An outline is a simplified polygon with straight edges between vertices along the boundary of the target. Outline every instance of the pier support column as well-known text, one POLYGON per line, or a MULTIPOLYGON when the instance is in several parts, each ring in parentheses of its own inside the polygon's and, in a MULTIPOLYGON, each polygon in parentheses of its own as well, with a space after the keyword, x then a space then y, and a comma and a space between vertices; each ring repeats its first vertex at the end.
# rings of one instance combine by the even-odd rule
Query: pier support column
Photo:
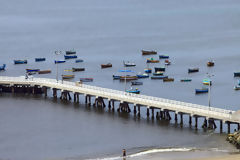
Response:
POLYGON ((227 122, 228 128, 228 134, 230 134, 230 122, 227 122))
POLYGON ((223 127, 223 123, 221 119, 220 121, 220 133, 222 133, 223 127))
POLYGON ((208 127, 208 123, 206 118, 205 118, 203 123, 202 128, 205 129, 208 127))
POLYGON ((148 118, 150 114, 149 113, 149 107, 147 107, 147 116, 148 118))
POLYGON ((159 112, 156 112, 156 119, 159 120, 160 119, 160 115, 159 112))
POLYGON ((198 127, 198 118, 199 117, 195 116, 195 128, 197 131, 198 127))
POLYGON ((138 115, 139 117, 141 113, 140 112, 140 105, 138 105, 138 115))
POLYGON ((240 124, 238 122, 237 126, 239 132, 240 129, 240 124))
POLYGON ((152 108, 152 119, 154 119, 154 108, 152 106, 151 110, 152 108))
POLYGON ((15 89, 14 86, 11 86, 11 92, 14 93, 15 93, 15 89))
MULTIPOLYGON (((85 104, 89 103, 88 102, 88 95, 85 95, 85 104)), ((95 101, 95 106, 96 104, 96 99, 95 101)))
POLYGON ((136 105, 134 103, 134 114, 135 116, 137 112, 136 108, 136 105))
POLYGON ((175 122, 176 124, 178 120, 178 115, 175 111, 175 120, 174 118, 175 122))
POLYGON ((113 105, 115 105, 115 101, 113 99, 112 102, 112 109, 113 113, 115 110, 115 106, 113 105))
POLYGON ((183 113, 180 113, 180 125, 182 128, 183 124, 183 113))
MULTIPOLYGON (((47 96, 47 87, 42 87, 45 99, 47 96)), ((25 89, 25 86, 24 87, 25 89)))
POLYGON ((108 99, 108 107, 110 111, 111 109, 111 101, 112 100, 108 99))
POLYGON ((189 115, 189 124, 191 127, 192 123, 192 117, 193 116, 189 115))
MULTIPOLYGON (((91 97, 92 96, 88 95, 88 105, 91 106, 91 97)), ((104 103, 104 105, 105 105, 105 104, 104 103)))
POLYGON ((160 108, 160 118, 163 119, 163 112, 160 108))
POLYGON ((57 96, 57 89, 55 88, 51 89, 53 90, 53 96, 56 100, 57 96))

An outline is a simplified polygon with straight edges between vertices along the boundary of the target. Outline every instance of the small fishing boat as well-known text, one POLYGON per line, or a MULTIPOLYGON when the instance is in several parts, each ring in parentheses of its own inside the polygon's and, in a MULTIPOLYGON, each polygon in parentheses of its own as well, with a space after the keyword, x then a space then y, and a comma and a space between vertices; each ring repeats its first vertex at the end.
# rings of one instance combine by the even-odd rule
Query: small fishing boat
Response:
POLYGON ((126 61, 128 62, 123 61, 124 66, 127 67, 132 67, 136 66, 136 64, 132 62, 126 61))
POLYGON ((142 50, 142 55, 152 55, 157 54, 157 51, 152 51, 154 50, 150 51, 142 50))
POLYGON ((208 88, 204 88, 200 89, 195 89, 195 94, 206 93, 208 93, 208 88))
POLYGON ((145 73, 141 74, 137 74, 136 76, 139 78, 149 78, 149 75, 145 73))
POLYGON ((234 77, 240 77, 240 71, 238 72, 234 72, 234 77))
POLYGON ((131 85, 143 85, 143 82, 135 81, 131 82, 131 85))
POLYGON ((207 66, 210 67, 214 66, 214 62, 213 61, 209 61, 208 63, 207 61, 207 66))
POLYGON ((159 55, 159 58, 162 59, 168 59, 170 57, 167 55, 159 55))
POLYGON ((45 58, 35 58, 35 62, 39 62, 44 61, 47 59, 45 58))
POLYGON ((27 72, 27 75, 33 75, 37 73, 38 72, 27 72))
POLYGON ((64 69, 65 72, 72 72, 74 70, 70 69, 64 69))
POLYGON ((26 72, 36 72, 40 71, 40 69, 26 69, 26 72))
POLYGON ((110 63, 106 63, 108 64, 101 64, 101 68, 108 68, 112 67, 112 64, 110 63))
POLYGON ((193 79, 189 79, 186 78, 184 79, 179 80, 182 82, 191 82, 192 80, 193 79))
POLYGON ((147 63, 159 63, 159 60, 155 60, 154 58, 147 58, 147 63))
POLYGON ((205 85, 212 85, 212 81, 208 79, 203 79, 203 82, 201 82, 205 85))
POLYGON ((125 76, 120 76, 120 80, 122 81, 126 81, 125 80, 127 81, 136 80, 139 78, 137 76, 133 76, 127 75, 125 76))
POLYGON ((27 64, 27 60, 14 60, 14 64, 27 64))
POLYGON ((71 79, 75 77, 75 75, 62 75, 62 79, 71 79))
POLYGON ((85 68, 72 68, 72 72, 74 72, 85 71, 85 68))
POLYGON ((0 66, 0 70, 5 70, 6 64, 2 64, 4 65, 0 66))
POLYGON ((130 93, 139 94, 140 94, 140 90, 137 88, 135 89, 126 90, 126 92, 130 93))
POLYGON ((80 78, 80 82, 92 82, 93 80, 93 78, 80 78))
POLYGON ((77 58, 77 55, 64 55, 64 58, 67 59, 72 59, 77 58))
POLYGON ((145 68, 144 71, 146 73, 152 73, 152 69, 150 68, 145 68))
POLYGON ((47 74, 51 73, 51 70, 42 70, 38 71, 38 74, 47 74))
POLYGON ((188 74, 189 73, 199 72, 199 68, 189 68, 188 70, 188 74))
POLYGON ((168 76, 152 76, 151 79, 161 79, 168 78, 168 76))
POLYGON ((55 62, 54 60, 55 64, 60 63, 65 63, 67 61, 63 60, 55 60, 55 62))
POLYGON ((238 86, 234 86, 234 90, 240 90, 240 85, 236 85, 238 86))
POLYGON ((79 63, 84 61, 81 59, 77 59, 76 58, 75 63, 79 63))
POLYGON ((170 65, 171 63, 167 58, 165 61, 165 65, 170 65))
POLYGON ((76 54, 76 51, 72 50, 68 51, 66 51, 66 55, 76 54))
POLYGON ((164 77, 163 82, 173 82, 174 80, 174 78, 165 78, 164 77))
POLYGON ((154 70, 155 68, 155 73, 159 71, 161 72, 165 72, 166 68, 165 70, 165 67, 155 67, 154 70))
POLYGON ((113 80, 119 80, 121 76, 119 76, 113 75, 113 80))
POLYGON ((158 71, 152 74, 155 76, 159 76, 164 74, 164 72, 162 71, 158 71))

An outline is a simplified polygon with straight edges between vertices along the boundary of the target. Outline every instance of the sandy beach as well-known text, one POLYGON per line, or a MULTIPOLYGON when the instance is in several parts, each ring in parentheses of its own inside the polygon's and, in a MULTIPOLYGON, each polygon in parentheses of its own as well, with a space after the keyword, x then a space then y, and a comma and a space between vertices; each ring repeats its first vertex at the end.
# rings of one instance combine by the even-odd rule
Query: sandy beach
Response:
POLYGON ((235 160, 240 159, 240 154, 234 154, 232 155, 218 156, 211 157, 205 158, 201 158, 191 159, 187 159, 190 160, 235 160))

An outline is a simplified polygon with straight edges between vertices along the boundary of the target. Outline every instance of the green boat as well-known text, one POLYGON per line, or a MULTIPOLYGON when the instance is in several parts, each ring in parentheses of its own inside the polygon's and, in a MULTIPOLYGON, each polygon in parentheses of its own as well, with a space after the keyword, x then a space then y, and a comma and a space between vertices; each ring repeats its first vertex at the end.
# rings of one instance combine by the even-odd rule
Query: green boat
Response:
POLYGON ((182 79, 179 81, 184 82, 191 82, 193 80, 191 79, 182 79))

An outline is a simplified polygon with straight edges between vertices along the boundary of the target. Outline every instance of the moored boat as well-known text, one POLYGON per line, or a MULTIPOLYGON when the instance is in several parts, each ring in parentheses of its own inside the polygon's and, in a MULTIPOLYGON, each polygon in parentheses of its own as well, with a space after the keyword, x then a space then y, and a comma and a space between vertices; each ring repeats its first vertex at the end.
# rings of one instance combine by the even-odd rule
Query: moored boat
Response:
POLYGON ((189 68, 188 70, 188 74, 189 73, 199 72, 199 68, 189 68))
POLYGON ((35 58, 35 62, 39 62, 44 61, 47 59, 45 58, 35 58))
POLYGON ((76 54, 76 51, 72 50, 67 51, 66 52, 65 51, 66 55, 76 54))
POLYGON ((163 82, 173 82, 174 80, 174 78, 165 78, 164 77, 163 82))
POLYGON ((168 59, 170 57, 167 55, 159 55, 159 58, 162 59, 168 59))
POLYGON ((79 63, 84 61, 81 59, 77 59, 76 58, 75 63, 79 63))
POLYGON ((234 77, 240 77, 240 71, 238 72, 234 72, 234 77))
POLYGON ((64 55, 64 58, 67 59, 73 59, 77 58, 77 55, 64 55))
POLYGON ((119 80, 121 76, 119 76, 113 75, 113 80, 119 80))
POLYGON ((155 76, 159 76, 164 74, 164 72, 162 71, 158 71, 152 74, 155 76))
POLYGON ((152 73, 152 69, 150 68, 145 68, 144 71, 146 73, 152 73))
POLYGON ((168 76, 152 76, 151 79, 161 79, 168 78, 168 76))
POLYGON ((132 62, 126 61, 128 62, 123 61, 124 66, 127 67, 132 67, 136 66, 136 64, 132 62))
POLYGON ((155 67, 154 70, 155 68, 155 73, 159 71, 161 72, 165 72, 165 67, 155 67))
POLYGON ((172 63, 167 59, 163 62, 165 62, 165 65, 170 65, 172 63))
POLYGON ((36 72, 40 71, 40 69, 26 69, 26 72, 36 72))
POLYGON ((143 85, 143 82, 135 81, 131 82, 131 85, 143 85))
POLYGON ((152 49, 152 51, 142 50, 142 55, 150 55, 157 54, 157 51, 153 51, 152 49))
POLYGON ((0 70, 5 70, 6 64, 2 64, 4 65, 0 66, 0 70))
POLYGON ((137 74, 136 76, 139 78, 149 78, 149 75, 145 73, 141 74, 137 74))
POLYGON ((191 82, 192 80, 193 79, 189 79, 186 78, 184 79, 179 80, 182 82, 191 82))
POLYGON ((127 75, 125 76, 120 76, 120 80, 122 81, 126 81, 125 80, 127 81, 136 80, 139 78, 137 76, 133 76, 127 75))
POLYGON ((209 61, 208 63, 207 61, 207 66, 210 67, 214 66, 214 62, 213 61, 209 61))
POLYGON ((201 89, 195 89, 195 93, 197 94, 202 93, 208 93, 208 88, 203 88, 201 89))
POLYGON ((101 64, 101 68, 108 68, 112 67, 112 64, 110 63, 106 63, 108 64, 101 64))
POLYGON ((75 75, 62 75, 62 79, 71 79, 75 77, 75 75))
POLYGON ((85 68, 72 68, 72 72, 74 72, 85 71, 85 68))
POLYGON ((51 70, 42 70, 38 71, 38 74, 46 74, 51 73, 51 70))
POLYGON ((203 79, 203 82, 201 82, 205 85, 212 85, 212 81, 208 79, 203 79))
POLYGON ((140 90, 137 88, 135 89, 126 90, 126 92, 130 93, 139 94, 140 94, 140 90))
POLYGON ((238 86, 234 86, 234 90, 240 90, 240 85, 236 85, 238 86))
POLYGON ((27 64, 27 60, 14 60, 14 64, 27 64))
POLYGON ((92 82, 93 80, 93 78, 80 78, 80 82, 92 82))
POLYGON ((63 60, 55 60, 55 62, 54 60, 55 64, 60 63, 65 63, 67 61, 63 60))
POLYGON ((159 60, 155 60, 154 58, 147 58, 147 63, 159 63, 159 60))

